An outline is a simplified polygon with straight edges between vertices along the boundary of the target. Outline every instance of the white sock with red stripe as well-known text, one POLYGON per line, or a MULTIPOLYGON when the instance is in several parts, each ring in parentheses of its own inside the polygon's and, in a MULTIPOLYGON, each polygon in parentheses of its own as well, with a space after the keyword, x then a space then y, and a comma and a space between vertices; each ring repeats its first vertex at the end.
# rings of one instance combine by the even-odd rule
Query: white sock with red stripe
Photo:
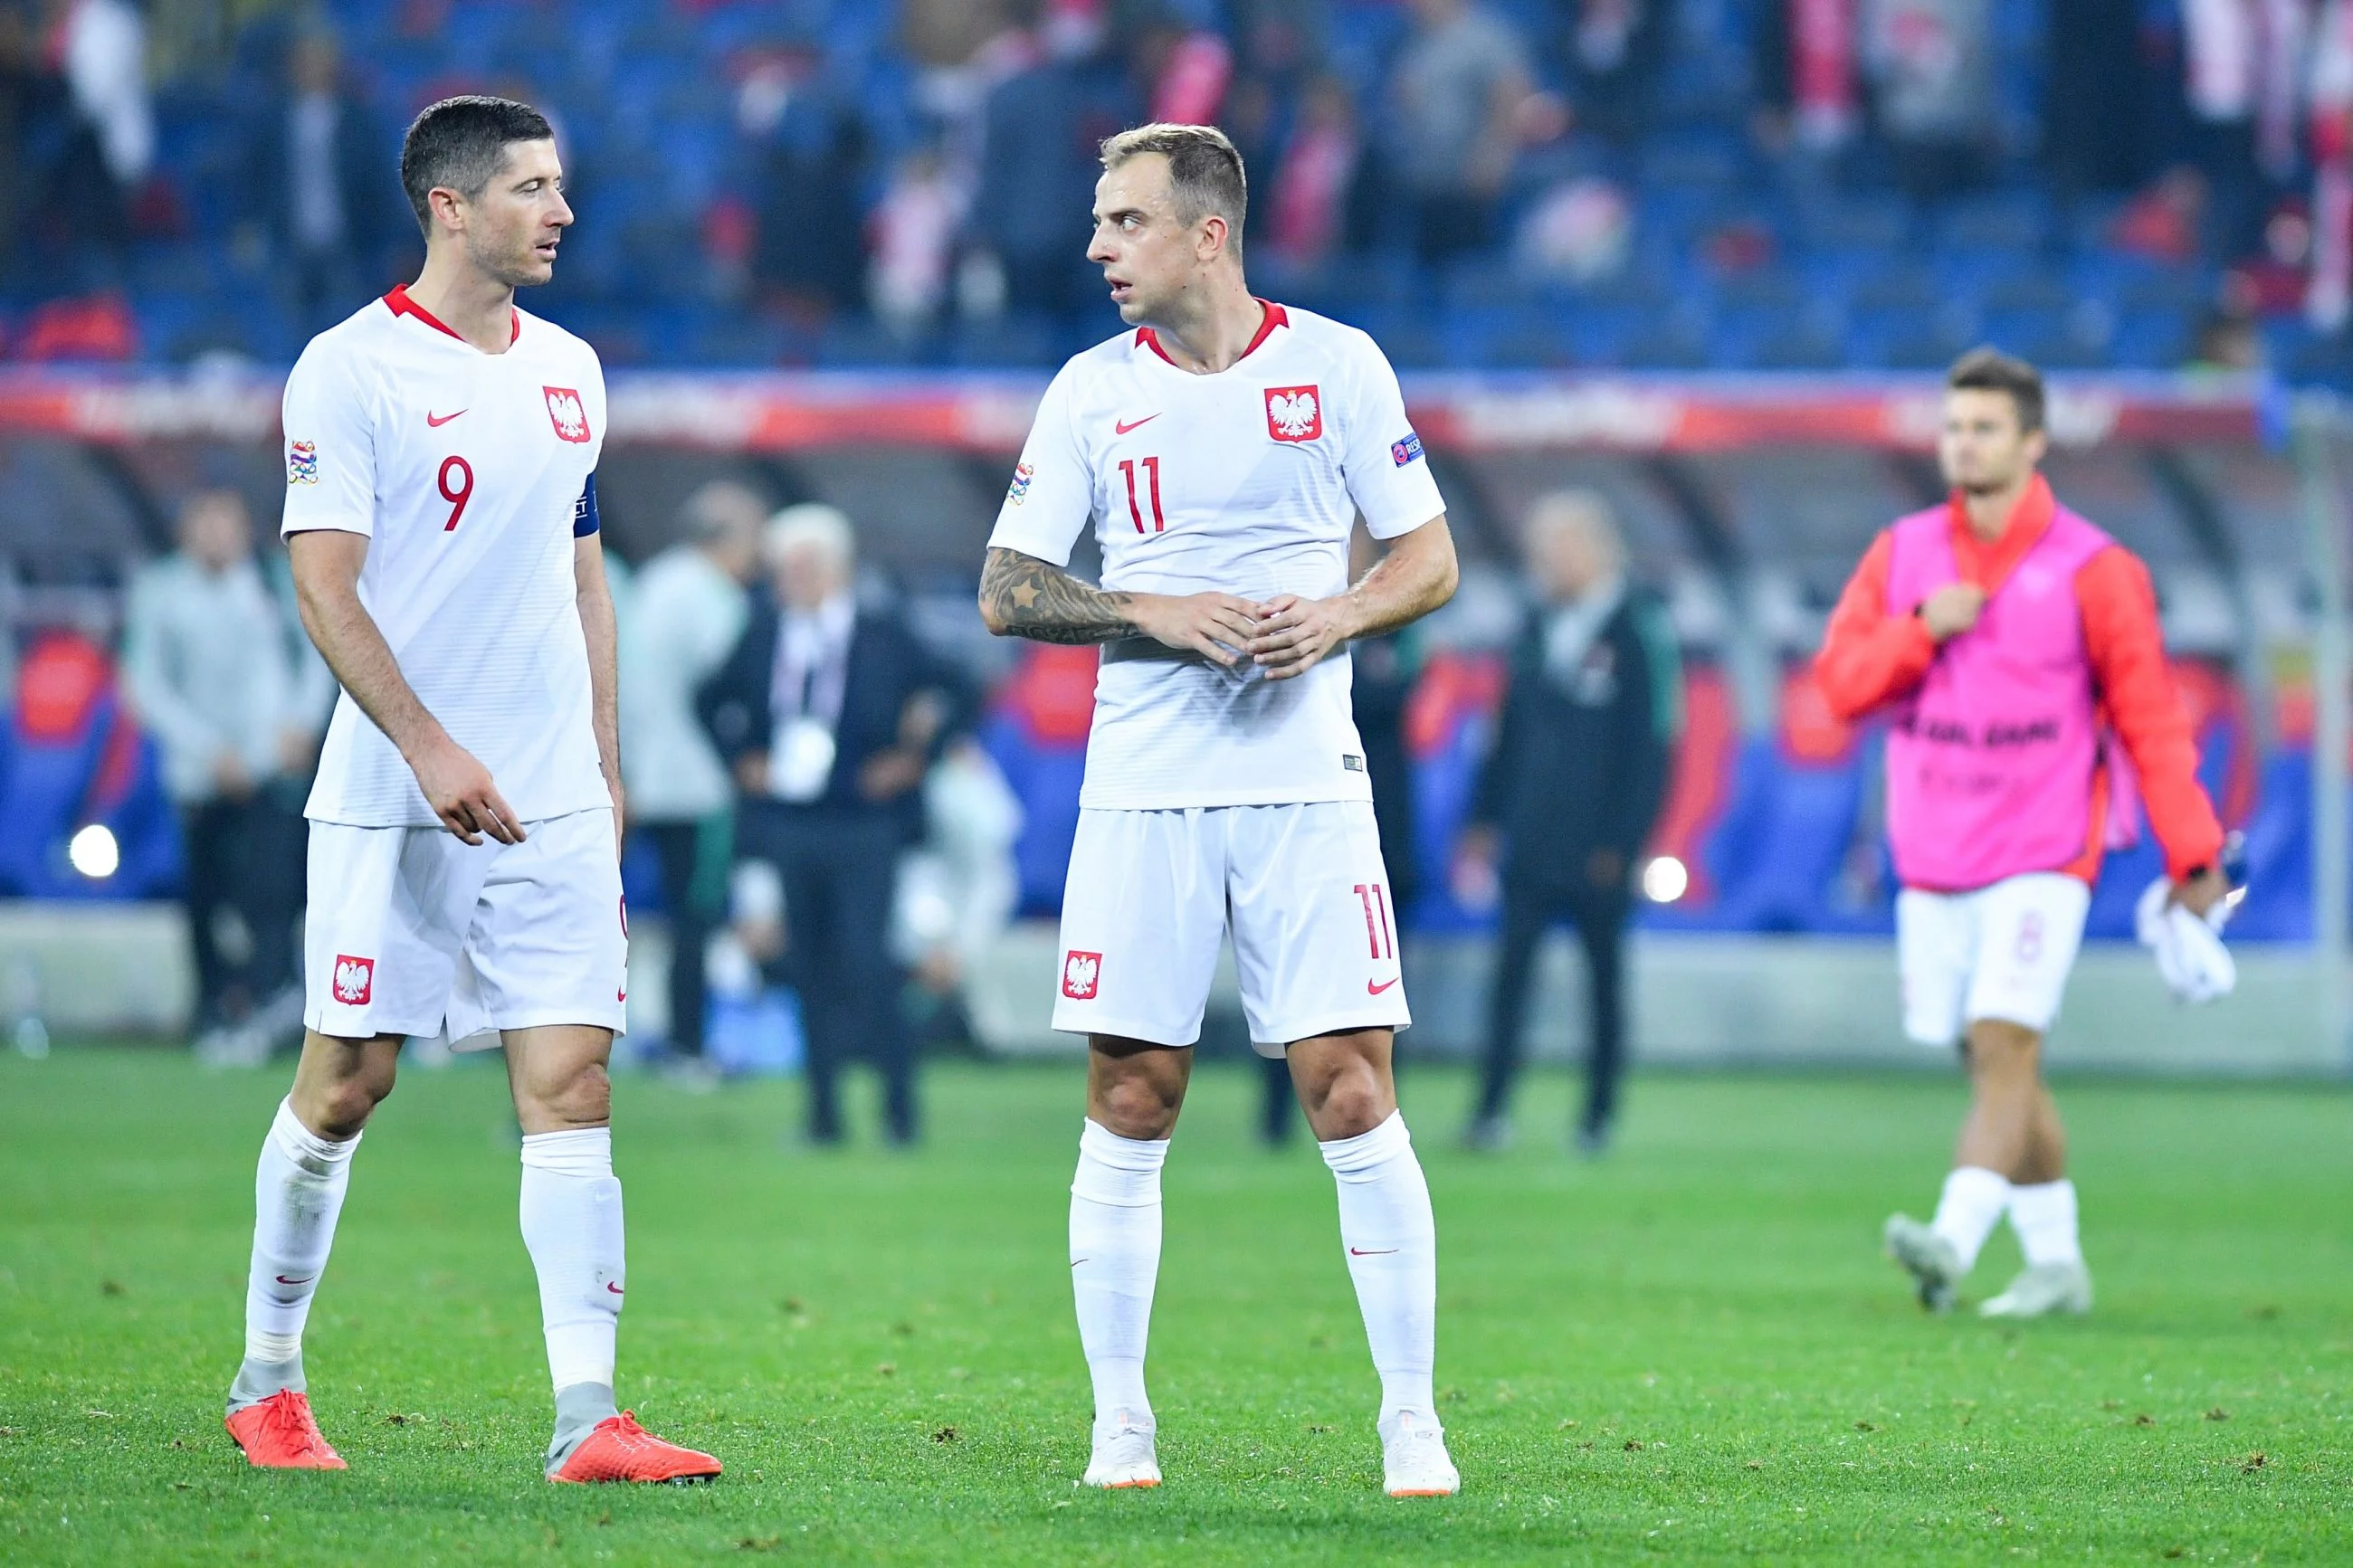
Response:
POLYGON ((1357 1137, 1321 1142, 1318 1149, 1335 1176, 1342 1237, 1382 1390, 1379 1428, 1386 1442, 1401 1413, 1411 1412, 1419 1424, 1438 1426, 1433 1389, 1436 1267, 1435 1226, 1429 1189, 1400 1111, 1357 1137))
POLYGON ((1145 1391, 1144 1365, 1162 1239, 1161 1173, 1170 1142, 1122 1138, 1090 1119, 1084 1123, 1071 1193, 1069 1240, 1076 1314, 1094 1393, 1094 1430, 1098 1438, 1123 1425, 1151 1430, 1155 1423, 1145 1391))
POLYGON ((610 1129, 601 1127, 524 1136, 522 1142, 521 1228, 538 1277, 548 1358, 558 1409, 558 1425, 549 1463, 557 1464, 597 1422, 617 1413, 613 1397, 617 1322, 626 1292, 622 1186, 612 1173, 610 1129))
POLYGON ((301 1340, 310 1309, 331 1247, 348 1184, 351 1160, 362 1135, 337 1142, 311 1132, 295 1115, 290 1100, 281 1102, 262 1147, 256 1177, 256 1224, 249 1264, 245 1358, 227 1403, 232 1411, 259 1402, 285 1387, 302 1392, 301 1340))

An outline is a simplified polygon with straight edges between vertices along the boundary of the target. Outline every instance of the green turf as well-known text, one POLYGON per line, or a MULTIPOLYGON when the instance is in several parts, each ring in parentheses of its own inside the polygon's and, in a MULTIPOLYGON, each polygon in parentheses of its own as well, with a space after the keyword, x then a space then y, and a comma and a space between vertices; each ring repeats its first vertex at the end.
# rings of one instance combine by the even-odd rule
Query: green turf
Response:
MULTIPOLYGON (((1434 1069, 1408 1083, 1440 1215, 1442 1264, 1439 1385, 1465 1492, 1445 1502, 1380 1497, 1370 1372, 1335 1236, 1331 1183, 1305 1142, 1269 1156, 1248 1141, 1250 1079, 1205 1068, 1172 1163, 1152 1372, 1167 1485, 1155 1493, 1082 1494, 1086 1387, 1068 1302, 1062 1227, 1081 1085, 1072 1069, 944 1069, 929 1082, 933 1140, 919 1154, 813 1154, 781 1142, 796 1098, 781 1085, 696 1100, 640 1079, 617 1092, 632 1262, 621 1392, 655 1428, 718 1451, 730 1473, 698 1489, 550 1489, 536 1479, 546 1414, 535 1296, 515 1227, 516 1172, 499 1077, 479 1066, 409 1076, 368 1135, 307 1346, 315 1402, 348 1475, 259 1475, 244 1468, 219 1427, 219 1397, 237 1358, 254 1156, 283 1074, 206 1074, 163 1054, 90 1050, 0 1063, 0 1562, 679 1561, 778 1554, 809 1562, 1315 1563, 1562 1561, 2353 1561, 2353 1236, 2347 1094, 2330 1089, 2076 1084, 2066 1089, 2101 1310, 2093 1320, 2009 1329, 1921 1316, 1873 1242, 1886 1210, 1931 1203, 1959 1092, 1940 1080, 1670 1076, 1638 1082, 1623 1147, 1600 1165, 1570 1161, 1548 1134, 1566 1119, 1558 1079, 1532 1087, 1518 1152, 1481 1160, 1452 1151, 1464 1080, 1434 1069)), ((2001 1238, 1972 1285, 1987 1295, 2016 1261, 2001 1238)))

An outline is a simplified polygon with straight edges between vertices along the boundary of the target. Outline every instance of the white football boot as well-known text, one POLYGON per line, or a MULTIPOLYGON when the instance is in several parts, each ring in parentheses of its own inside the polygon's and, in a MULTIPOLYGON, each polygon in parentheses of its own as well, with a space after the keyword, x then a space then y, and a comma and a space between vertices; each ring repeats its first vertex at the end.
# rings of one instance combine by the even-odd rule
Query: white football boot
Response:
POLYGON ((2018 1275, 2000 1294, 1983 1303, 1978 1310, 1982 1317, 2004 1319, 2031 1319, 2057 1313, 2086 1315, 2094 1306, 2092 1282, 2087 1268, 2079 1261, 2032 1265, 2018 1275))
POLYGON ((1884 1251, 1913 1276, 1918 1299, 1925 1309, 1935 1313, 1947 1312, 1954 1304, 1957 1285, 1966 1272, 1952 1244, 1934 1232, 1929 1226, 1899 1213, 1889 1217, 1883 1231, 1884 1251))
POLYGON ((1441 1427, 1433 1420, 1409 1412, 1400 1412, 1382 1434, 1384 1447, 1385 1490, 1392 1498, 1451 1496, 1460 1489, 1460 1477, 1444 1443, 1441 1427))
POLYGON ((1084 1486, 1111 1489, 1157 1488, 1162 1479, 1155 1453, 1155 1428, 1134 1425, 1123 1409, 1113 1422, 1096 1426, 1091 1460, 1082 1481, 1084 1486))

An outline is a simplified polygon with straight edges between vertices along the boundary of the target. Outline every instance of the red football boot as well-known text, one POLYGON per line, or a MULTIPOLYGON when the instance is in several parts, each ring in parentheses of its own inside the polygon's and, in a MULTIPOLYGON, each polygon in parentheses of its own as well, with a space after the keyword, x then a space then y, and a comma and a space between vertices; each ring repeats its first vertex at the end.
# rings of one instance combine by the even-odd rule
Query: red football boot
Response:
POLYGON ((599 1422, 560 1467, 547 1475, 552 1483, 595 1483, 620 1481, 684 1484, 710 1479, 723 1473, 721 1463, 712 1456, 665 1441, 643 1429, 631 1412, 626 1411, 599 1422))
POLYGON ((224 1425, 254 1468, 343 1470, 349 1466, 323 1437, 303 1393, 282 1389, 264 1400, 228 1414, 224 1425))

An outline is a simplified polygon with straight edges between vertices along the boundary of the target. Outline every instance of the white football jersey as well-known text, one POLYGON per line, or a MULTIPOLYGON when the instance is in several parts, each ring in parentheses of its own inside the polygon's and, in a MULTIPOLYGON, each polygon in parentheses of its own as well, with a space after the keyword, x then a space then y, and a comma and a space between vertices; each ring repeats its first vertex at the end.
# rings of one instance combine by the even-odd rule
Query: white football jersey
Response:
MULTIPOLYGON (((1176 366, 1146 327, 1072 357, 1047 390, 989 543, 1063 566, 1090 521, 1100 542, 1104 589, 1173 595, 1219 591, 1261 602, 1282 593, 1324 598, 1347 586, 1348 537, 1359 511, 1376 539, 1395 539, 1439 517, 1445 510, 1387 358, 1363 331, 1305 311, 1269 303, 1260 333, 1238 363, 1218 374, 1192 374, 1176 366)), ((1369 799, 1370 790, 1350 704, 1351 669, 1344 651, 1297 679, 1270 682, 1248 664, 1234 671, 1130 643, 1107 647, 1098 679, 1082 805, 1104 809, 1158 809, 1369 799)))
MULTIPOLYGON (((311 341, 290 374, 283 395, 288 483, 282 533, 334 529, 371 538, 357 590, 413 690, 458 743, 481 761, 515 813, 526 823, 611 805, 596 751, 586 640, 576 607, 574 535, 594 528, 592 476, 602 446, 607 402, 600 364, 586 343, 551 323, 517 310, 512 346, 496 356, 475 349, 396 289, 311 341)), ((398 751, 346 692, 337 699, 306 813, 313 820, 372 826, 429 826, 438 821, 398 751)))

